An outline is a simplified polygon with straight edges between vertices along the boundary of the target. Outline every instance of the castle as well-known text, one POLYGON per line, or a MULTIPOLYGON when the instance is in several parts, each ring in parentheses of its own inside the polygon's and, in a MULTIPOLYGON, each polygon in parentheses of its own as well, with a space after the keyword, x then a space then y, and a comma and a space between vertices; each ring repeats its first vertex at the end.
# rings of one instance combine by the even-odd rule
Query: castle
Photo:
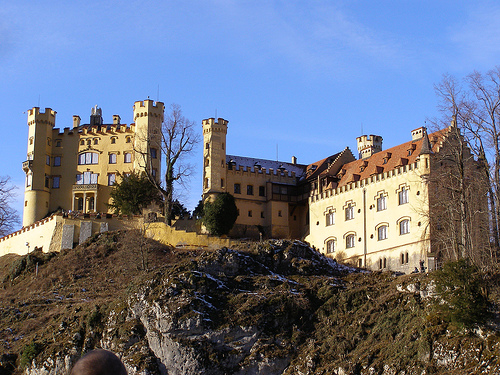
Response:
POLYGON ((89 123, 82 125, 80 116, 73 116, 72 128, 67 127, 62 130, 55 128, 56 112, 48 107, 43 113, 36 107, 28 110, 28 125, 29 129, 27 159, 22 165, 26 178, 23 220, 24 228, 58 210, 78 212, 83 214, 108 212, 111 189, 117 178, 118 172, 122 174, 151 168, 153 175, 160 176, 161 165, 159 147, 159 139, 164 113, 164 103, 149 100, 135 102, 133 109, 134 123, 128 125, 120 123, 120 116, 114 115, 112 124, 103 124, 102 111, 96 105, 92 110, 89 123))
POLYGON ((203 160, 203 198, 210 199, 218 193, 228 192, 234 195, 239 214, 231 235, 256 238, 259 234, 271 237, 298 238, 306 241, 322 252, 337 259, 371 269, 382 270, 388 269, 408 273, 418 269, 434 269, 436 265, 436 246, 431 246, 430 219, 434 214, 431 210, 429 184, 430 179, 442 166, 434 158, 448 145, 445 141, 454 125, 447 129, 428 135, 425 126, 412 131, 410 141, 386 150, 382 150, 382 137, 375 135, 357 137, 359 159, 355 158, 349 148, 309 165, 298 164, 294 156, 291 163, 251 158, 226 154, 226 140, 228 120, 211 118, 203 120, 204 151, 203 160))
MULTIPOLYGON (((386 150, 382 149, 382 137, 377 135, 363 135, 357 138, 358 158, 348 148, 314 163, 300 165, 294 156, 289 163, 226 154, 228 120, 209 118, 202 121, 203 137, 203 200, 212 199, 219 193, 227 192, 234 195, 239 214, 230 236, 241 237, 295 238, 306 241, 322 252, 340 261, 347 261, 361 267, 379 270, 393 270, 408 273, 420 268, 435 269, 438 250, 431 237, 432 218, 437 214, 431 203, 437 192, 436 187, 430 188, 432 178, 444 165, 436 157, 445 151, 455 125, 430 135, 424 126, 413 130, 409 141, 386 150)), ((55 127, 56 112, 49 108, 42 112, 36 107, 28 111, 29 129, 27 159, 23 164, 26 180, 23 220, 23 227, 16 241, 6 235, 11 244, 7 247, 5 236, 0 242, 7 252, 26 238, 35 243, 45 243, 44 251, 71 248, 75 242, 85 240, 92 232, 120 228, 117 222, 95 220, 112 219, 109 209, 110 193, 118 175, 148 169, 154 176, 161 176, 160 134, 164 115, 164 103, 146 100, 135 102, 133 109, 134 123, 129 125, 121 124, 119 115, 114 115, 112 124, 103 123, 101 108, 93 107, 88 124, 81 124, 80 116, 73 116, 73 127, 61 130, 55 127), (75 213, 85 219, 92 218, 93 222, 67 223, 64 219, 50 220, 50 213, 60 211, 75 213), (42 223, 47 230, 38 227, 42 223)))

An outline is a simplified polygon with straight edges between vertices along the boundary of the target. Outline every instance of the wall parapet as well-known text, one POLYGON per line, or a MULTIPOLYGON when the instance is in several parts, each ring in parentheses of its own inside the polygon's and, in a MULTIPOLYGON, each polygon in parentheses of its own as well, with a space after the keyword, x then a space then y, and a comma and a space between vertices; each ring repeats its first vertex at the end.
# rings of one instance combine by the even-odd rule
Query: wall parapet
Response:
POLYGON ((418 162, 415 163, 404 165, 388 171, 372 175, 371 177, 363 179, 364 180, 354 181, 340 187, 329 189, 327 189, 320 193, 316 193, 312 192, 309 198, 309 202, 312 203, 316 202, 357 189, 362 188, 368 185, 378 183, 394 177, 397 177, 410 172, 413 172, 419 169, 418 162))

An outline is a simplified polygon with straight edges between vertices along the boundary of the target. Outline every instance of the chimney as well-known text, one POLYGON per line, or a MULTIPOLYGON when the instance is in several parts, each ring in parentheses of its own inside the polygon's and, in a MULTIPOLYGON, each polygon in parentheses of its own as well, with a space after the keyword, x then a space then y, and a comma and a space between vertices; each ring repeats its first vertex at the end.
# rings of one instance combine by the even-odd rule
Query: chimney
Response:
POLYGON ((292 157, 292 164, 295 165, 297 164, 297 157, 293 156, 292 157))

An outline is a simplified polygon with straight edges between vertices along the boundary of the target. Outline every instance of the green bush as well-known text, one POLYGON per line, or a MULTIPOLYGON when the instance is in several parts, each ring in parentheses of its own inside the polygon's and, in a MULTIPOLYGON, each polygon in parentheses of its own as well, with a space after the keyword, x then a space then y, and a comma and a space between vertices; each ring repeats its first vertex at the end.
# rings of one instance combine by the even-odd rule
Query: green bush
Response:
POLYGON ((210 234, 215 235, 223 235, 229 233, 235 223, 238 213, 234 198, 230 193, 222 193, 217 195, 217 196, 213 202, 206 201, 203 207, 203 222, 210 234))
POLYGON ((21 368, 25 368, 30 365, 34 358, 42 351, 43 345, 40 343, 33 341, 31 343, 24 346, 21 356, 20 360, 20 364, 21 368))
POLYGON ((435 310, 443 321, 453 323, 460 327, 471 327, 476 324, 481 324, 485 322, 489 315, 489 303, 487 295, 487 285, 484 280, 484 276, 476 266, 472 264, 467 260, 461 258, 461 260, 446 263, 441 270, 434 272, 434 280, 436 284, 436 291, 439 297, 435 304, 435 310))

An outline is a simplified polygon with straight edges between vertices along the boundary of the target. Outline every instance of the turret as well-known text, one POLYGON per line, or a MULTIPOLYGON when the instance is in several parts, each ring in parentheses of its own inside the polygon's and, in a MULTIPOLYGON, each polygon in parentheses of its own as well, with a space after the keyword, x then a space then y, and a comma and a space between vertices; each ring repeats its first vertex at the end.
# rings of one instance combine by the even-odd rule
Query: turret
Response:
POLYGON ((29 127, 28 138, 27 159, 23 164, 23 169, 26 174, 25 192, 23 218, 23 226, 27 226, 46 216, 49 210, 50 194, 50 185, 52 150, 52 130, 55 124, 55 120, 56 112, 49 108, 45 108, 45 112, 40 112, 40 108, 35 107, 28 110, 28 116, 27 123, 29 127))
POLYGON ((157 179, 160 179, 161 173, 161 131, 164 118, 164 103, 148 99, 144 101, 138 101, 134 103, 134 120, 135 124, 134 147, 134 168, 136 171, 148 169, 157 179))
POLYGON ((203 158, 203 163, 204 167, 203 174, 203 198, 205 199, 209 196, 213 196, 217 193, 226 192, 227 187, 226 168, 226 143, 227 127, 228 121, 221 118, 217 119, 213 118, 202 120, 204 145, 203 158))
POLYGON ((366 136, 368 135, 363 135, 357 138, 357 146, 359 154, 359 159, 367 158, 378 152, 382 151, 382 140, 383 140, 381 136, 374 135, 366 136))

